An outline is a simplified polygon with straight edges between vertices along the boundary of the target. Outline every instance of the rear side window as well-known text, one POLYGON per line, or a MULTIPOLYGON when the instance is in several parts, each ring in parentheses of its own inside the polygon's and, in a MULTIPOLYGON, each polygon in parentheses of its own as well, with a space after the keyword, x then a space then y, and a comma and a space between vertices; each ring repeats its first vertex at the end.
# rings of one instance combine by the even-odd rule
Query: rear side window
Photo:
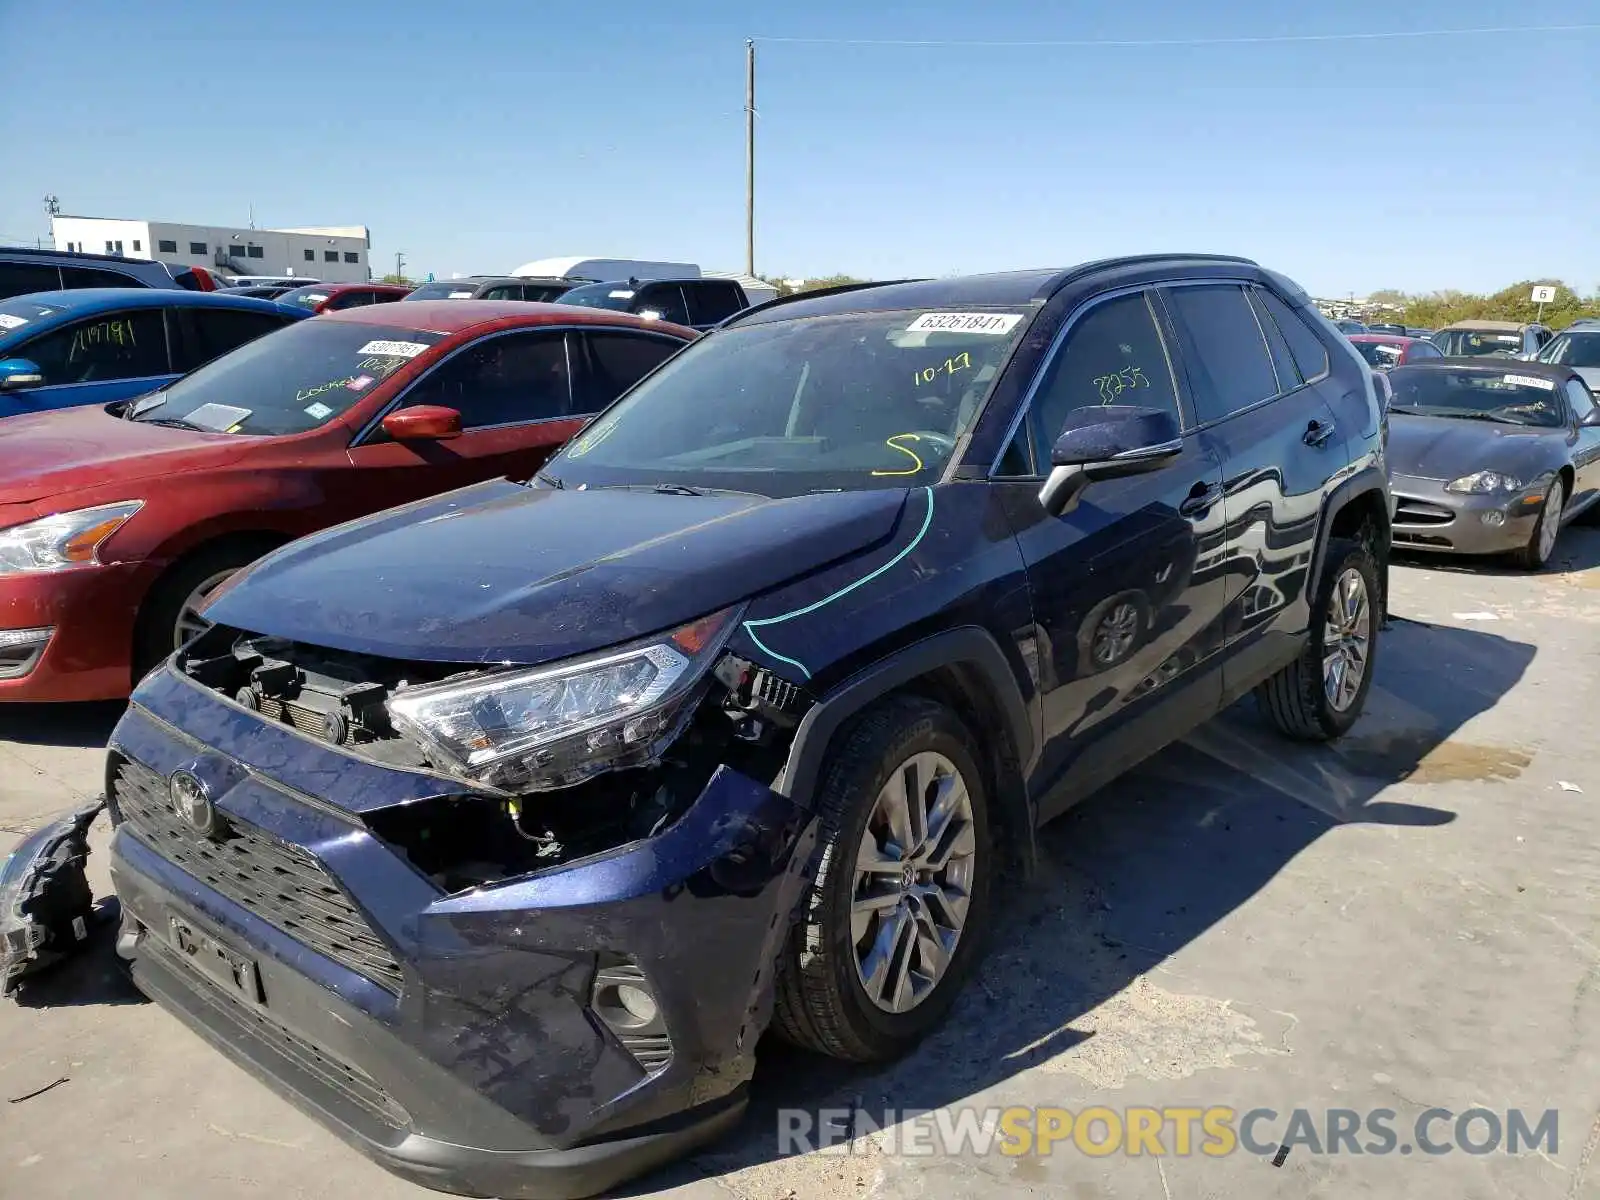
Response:
POLYGON ((1317 379, 1327 372, 1329 364, 1327 347, 1303 318, 1269 289, 1257 288, 1255 294, 1286 340, 1302 378, 1308 381, 1317 379))
POLYGON ((1287 392, 1299 386, 1304 382, 1287 342, 1274 319, 1265 309, 1259 290, 1251 287, 1246 293, 1251 299, 1258 322, 1266 339, 1278 382, 1278 392, 1287 392))
POLYGON ((14 354, 39 364, 46 386, 89 383, 156 376, 170 373, 163 315, 161 309, 142 309, 130 312, 101 314, 50 332, 18 347, 14 354))
POLYGON ((70 289, 87 288, 110 288, 140 286, 145 286, 142 280, 123 273, 101 269, 65 266, 61 268, 62 287, 70 289))
POLYGON ((267 333, 273 332, 289 323, 289 318, 268 314, 241 311, 188 309, 177 311, 176 315, 187 316, 189 337, 185 341, 184 361, 179 366, 179 370, 191 370, 267 333))
POLYGON ((459 411, 464 430, 538 421, 571 415, 572 401, 565 338, 559 331, 492 336, 458 353, 439 366, 407 393, 403 406, 438 405, 459 411))
POLYGON ((685 284, 684 289, 688 302, 690 324, 700 326, 716 324, 737 312, 743 307, 735 284, 719 282, 713 283, 685 284))
POLYGON ((1065 341, 1045 369, 1033 402, 1031 417, 1036 442, 1035 457, 1039 463, 1049 463, 1051 447, 1065 425, 1068 414, 1077 409, 1115 404, 1165 409, 1181 424, 1173 376, 1166 347, 1146 293, 1141 292, 1106 301, 1088 310, 1069 330, 1065 341))
POLYGON ((1425 341, 1417 341, 1409 348, 1408 361, 1416 361, 1426 359, 1435 359, 1443 357, 1442 353, 1430 343, 1425 341))
POLYGON ((659 337, 596 331, 579 335, 587 347, 587 367, 576 403, 576 411, 585 414, 598 413, 680 348, 678 343, 659 337))
POLYGON ((0 263, 0 299, 37 292, 59 290, 61 286, 60 275, 56 267, 21 263, 0 263))
POLYGON ((1279 389, 1264 335, 1242 287, 1230 284, 1207 284, 1172 288, 1166 293, 1182 343, 1198 421, 1204 423, 1221 419, 1276 395, 1279 389))

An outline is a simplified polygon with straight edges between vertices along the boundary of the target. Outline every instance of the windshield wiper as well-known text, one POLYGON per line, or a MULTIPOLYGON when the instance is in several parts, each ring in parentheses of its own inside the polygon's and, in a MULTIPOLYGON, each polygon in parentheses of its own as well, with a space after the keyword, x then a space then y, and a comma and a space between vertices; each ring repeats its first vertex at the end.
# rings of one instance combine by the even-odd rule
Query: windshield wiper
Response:
POLYGON ((152 418, 147 420, 140 419, 140 423, 145 423, 194 431, 215 433, 220 431, 199 425, 180 418, 152 418))
POLYGON ((551 487, 558 490, 564 490, 565 486, 562 480, 557 477, 546 472, 541 471, 536 474, 535 479, 546 484, 551 487))
POLYGON ((705 489, 683 484, 662 482, 652 486, 651 490, 658 494, 666 494, 703 497, 711 493, 705 489))

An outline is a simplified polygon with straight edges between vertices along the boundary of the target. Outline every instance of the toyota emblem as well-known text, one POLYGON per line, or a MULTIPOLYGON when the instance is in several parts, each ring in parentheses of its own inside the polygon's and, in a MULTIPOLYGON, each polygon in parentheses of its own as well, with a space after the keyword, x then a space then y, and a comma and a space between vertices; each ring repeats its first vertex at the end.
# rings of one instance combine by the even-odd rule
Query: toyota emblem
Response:
POLYGON ((217 812, 204 783, 188 771, 179 770, 170 777, 169 785, 172 807, 177 816, 202 836, 211 837, 217 832, 219 822, 217 812))

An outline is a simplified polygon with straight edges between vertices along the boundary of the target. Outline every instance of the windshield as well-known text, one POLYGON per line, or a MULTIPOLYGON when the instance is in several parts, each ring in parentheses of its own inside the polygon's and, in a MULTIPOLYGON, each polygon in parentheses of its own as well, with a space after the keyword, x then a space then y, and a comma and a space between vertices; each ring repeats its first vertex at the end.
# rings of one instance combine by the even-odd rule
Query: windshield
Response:
POLYGON ((1579 368, 1600 368, 1600 329, 1578 332, 1569 331, 1557 335, 1538 356, 1540 361, 1579 368))
POLYGON ((636 292, 627 282, 591 284, 565 291, 560 296, 561 303, 572 305, 626 312, 636 292))
POLYGON ((1387 369, 1396 366, 1404 352, 1403 347, 1392 343, 1372 342, 1353 342, 1357 349, 1370 366, 1381 369, 1387 369))
POLYGON ((319 285, 311 285, 290 290, 277 297, 277 303, 290 304, 312 309, 328 299, 330 294, 326 288, 319 285))
POLYGON ((402 299, 406 301, 472 298, 478 286, 478 282, 468 279, 437 281, 421 284, 402 299))
POLYGON ((995 378, 1032 314, 1029 305, 1007 311, 970 309, 957 312, 898 311, 806 318, 727 329, 687 348, 595 421, 546 470, 564 486, 687 486, 748 492, 775 497, 815 491, 900 487, 936 482, 948 462, 956 440, 971 427, 995 378))
POLYGON ((1433 336, 1433 341, 1446 357, 1496 356, 1515 357, 1522 349, 1522 339, 1520 333, 1456 329, 1441 331, 1433 336))
POLYGON ((435 332, 317 319, 302 321, 248 343, 129 406, 128 418, 143 422, 175 424, 209 431, 264 436, 292 434, 315 429, 350 409, 366 392, 445 336, 435 332))
POLYGON ((0 344, 34 332, 34 323, 63 311, 63 306, 40 303, 28 296, 17 296, 0 301, 0 344))
POLYGON ((1555 381, 1537 376, 1479 370, 1456 372, 1421 367, 1399 368, 1389 375, 1393 395, 1391 412, 1469 419, 1479 419, 1527 426, 1556 427, 1565 423, 1565 415, 1555 381))

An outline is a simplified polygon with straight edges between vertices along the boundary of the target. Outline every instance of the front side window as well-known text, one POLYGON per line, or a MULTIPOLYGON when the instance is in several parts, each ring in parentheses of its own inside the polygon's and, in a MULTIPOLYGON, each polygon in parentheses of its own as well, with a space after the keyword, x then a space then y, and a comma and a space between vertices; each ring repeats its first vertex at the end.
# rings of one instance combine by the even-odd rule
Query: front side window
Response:
POLYGON ((797 318, 727 328, 682 350, 583 432, 547 469, 567 486, 683 486, 733 490, 774 497, 821 491, 908 487, 939 481, 957 442, 977 418, 996 377, 1037 309, 1031 304, 999 309, 905 310, 797 318))
POLYGON ((1515 372, 1516 363, 1509 363, 1505 371, 1476 369, 1457 371, 1433 367, 1399 368, 1389 375, 1393 394, 1390 412, 1548 428, 1563 426, 1568 420, 1555 380, 1515 372))
POLYGON ((662 320, 681 325, 691 324, 681 288, 675 284, 648 285, 640 289, 629 310, 647 318, 662 320))
POLYGON ((1221 419, 1276 395, 1279 389, 1263 333, 1242 288, 1231 284, 1207 284, 1171 288, 1166 294, 1183 342, 1184 357, 1193 390, 1197 421, 1203 423, 1221 419))
POLYGON ((744 308, 734 284, 721 282, 706 283, 685 285, 684 289, 689 303, 690 324, 698 326, 714 325, 744 308))
POLYGON ((0 263, 0 299, 38 292, 59 290, 62 286, 61 276, 55 266, 44 266, 22 263, 0 263))
POLYGON ((99 314, 24 342, 11 353, 33 361, 40 366, 45 386, 90 383, 157 376, 170 372, 163 315, 160 309, 143 309, 130 312, 99 314))
POLYGON ((127 275, 117 272, 101 269, 66 266, 61 269, 61 286, 68 289, 141 286, 138 281, 127 275))
POLYGON ((165 390, 134 404, 130 419, 248 435, 285 435, 316 429, 346 412, 371 390, 444 338, 441 333, 405 328, 306 319, 245 344, 180 379, 165 390))
POLYGON ((484 428, 572 416, 571 392, 565 335, 557 331, 490 337, 453 355, 406 393, 403 406, 437 405, 459 411, 463 429, 484 428))
POLYGON ((1596 410, 1596 401, 1589 389, 1580 379, 1569 379, 1566 384, 1566 390, 1575 419, 1581 422, 1596 410))
POLYGON ((1147 293, 1140 292, 1098 303, 1072 324, 1060 349, 1046 366, 1034 396, 1031 418, 1036 463, 1049 463, 1050 450, 1073 410, 1106 405, 1134 406, 1163 409, 1182 425, 1171 363, 1147 293))
POLYGON ((1586 331, 1569 331, 1559 334, 1545 346, 1539 356, 1540 361, 1579 368, 1600 368, 1600 329, 1586 331))

